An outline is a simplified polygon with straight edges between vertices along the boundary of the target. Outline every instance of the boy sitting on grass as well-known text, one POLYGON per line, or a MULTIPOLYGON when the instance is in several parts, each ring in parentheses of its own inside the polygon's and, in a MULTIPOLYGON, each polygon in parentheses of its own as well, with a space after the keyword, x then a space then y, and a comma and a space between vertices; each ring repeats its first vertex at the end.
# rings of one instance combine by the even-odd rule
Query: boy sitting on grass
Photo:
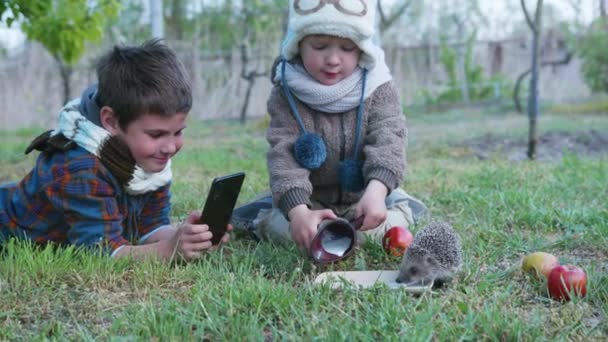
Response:
MULTIPOLYGON (((37 137, 27 149, 26 154, 35 149, 41 152, 32 171, 20 182, 0 186, 0 243, 13 237, 31 240, 38 244, 55 243, 87 247, 98 247, 113 257, 142 257, 153 256, 169 261, 176 257, 189 261, 199 258, 206 251, 212 248, 211 239, 212 235, 207 225, 199 224, 200 214, 192 213, 182 225, 170 226, 169 214, 170 210, 171 159, 182 147, 186 119, 192 103, 191 88, 183 66, 171 50, 156 39, 137 47, 115 47, 101 58, 97 65, 98 84, 87 89, 79 100, 72 100, 61 110, 56 128, 37 137)), ((229 241, 226 233, 221 242, 229 241)))

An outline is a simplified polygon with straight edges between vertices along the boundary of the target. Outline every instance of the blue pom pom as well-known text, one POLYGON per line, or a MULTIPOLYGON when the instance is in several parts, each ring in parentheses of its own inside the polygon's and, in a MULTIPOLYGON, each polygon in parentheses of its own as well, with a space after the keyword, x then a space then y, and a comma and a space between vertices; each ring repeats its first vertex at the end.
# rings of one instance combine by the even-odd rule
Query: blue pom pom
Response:
POLYGON ((358 160, 349 159, 341 162, 339 170, 339 178, 341 186, 344 191, 351 192, 358 192, 364 189, 364 181, 362 169, 362 161, 358 160))
POLYGON ((318 169, 325 161, 327 153, 324 141, 319 135, 312 133, 305 133, 298 138, 294 146, 294 155, 297 162, 303 167, 310 170, 318 169))

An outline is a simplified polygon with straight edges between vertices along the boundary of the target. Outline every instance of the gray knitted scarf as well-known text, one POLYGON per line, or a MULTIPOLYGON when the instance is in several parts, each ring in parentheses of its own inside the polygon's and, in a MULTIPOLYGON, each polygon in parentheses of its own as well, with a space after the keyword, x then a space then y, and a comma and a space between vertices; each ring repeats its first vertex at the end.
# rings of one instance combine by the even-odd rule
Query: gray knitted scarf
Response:
MULTIPOLYGON (((288 85, 294 96, 315 110, 327 113, 341 113, 346 112, 358 106, 360 101, 363 69, 358 66, 350 76, 333 85, 324 85, 320 83, 311 76, 300 63, 290 63, 286 64, 285 77, 288 85)), ((365 98, 369 97, 376 88, 392 79, 389 69, 383 59, 376 62, 376 66, 368 73, 365 92, 365 98)), ((281 82, 281 63, 277 64, 274 81, 281 82)))

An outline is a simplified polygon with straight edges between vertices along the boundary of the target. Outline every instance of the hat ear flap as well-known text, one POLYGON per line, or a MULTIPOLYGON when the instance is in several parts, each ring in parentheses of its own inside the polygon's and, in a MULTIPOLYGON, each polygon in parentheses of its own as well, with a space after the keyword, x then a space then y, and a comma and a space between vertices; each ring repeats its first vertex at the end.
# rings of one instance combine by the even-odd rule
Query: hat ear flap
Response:
POLYGON ((305 133, 300 135, 294 146, 294 156, 297 162, 303 167, 310 170, 318 169, 325 161, 327 154, 326 146, 323 140, 319 135, 312 133, 305 133))

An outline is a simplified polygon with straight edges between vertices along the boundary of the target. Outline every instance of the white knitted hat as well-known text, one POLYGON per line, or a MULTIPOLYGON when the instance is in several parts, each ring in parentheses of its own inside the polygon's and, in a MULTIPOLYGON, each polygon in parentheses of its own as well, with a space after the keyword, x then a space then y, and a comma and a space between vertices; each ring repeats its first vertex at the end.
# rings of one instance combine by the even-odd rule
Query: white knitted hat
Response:
POLYGON ((281 55, 289 61, 299 53, 299 43, 305 36, 313 34, 323 34, 336 36, 352 40, 363 51, 359 63, 362 68, 372 69, 375 65, 379 47, 374 44, 372 40, 374 34, 377 0, 289 0, 289 14, 287 32, 281 48, 281 55))

